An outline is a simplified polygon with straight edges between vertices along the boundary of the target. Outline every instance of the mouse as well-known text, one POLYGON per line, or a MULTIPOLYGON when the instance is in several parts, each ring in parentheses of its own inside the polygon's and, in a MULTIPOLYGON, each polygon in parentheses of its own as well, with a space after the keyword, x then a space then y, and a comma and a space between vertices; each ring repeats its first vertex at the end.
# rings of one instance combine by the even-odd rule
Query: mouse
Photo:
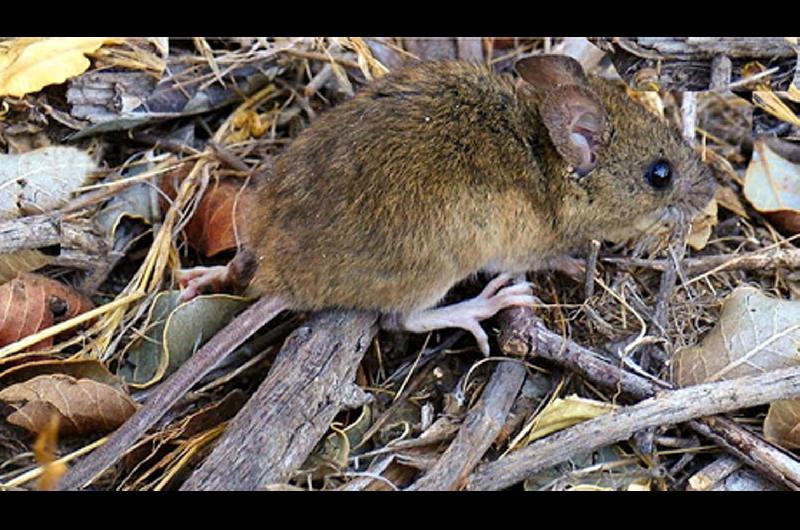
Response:
POLYGON ((382 314, 382 328, 419 333, 449 327, 469 330, 484 355, 490 354, 489 339, 479 323, 507 307, 534 303, 529 284, 510 281, 526 271, 556 268, 590 240, 623 239, 681 215, 693 215, 712 198, 715 180, 693 150, 678 134, 608 81, 586 76, 578 61, 564 55, 537 55, 516 62, 520 83, 470 62, 426 61, 388 73, 363 89, 357 96, 324 114, 278 157, 268 178, 257 180, 242 195, 239 215, 242 249, 227 267, 197 269, 180 273, 183 301, 222 285, 284 300, 287 309, 309 311, 336 308, 374 310, 382 314), (454 285, 480 272, 498 274, 476 298, 443 307, 436 307, 454 285))
POLYGON ((69 488, 109 465, 170 406, 228 352, 283 310, 312 311, 335 308, 377 311, 382 328, 419 333, 444 328, 462 328, 471 333, 484 356, 491 352, 488 338, 480 323, 506 307, 534 304, 530 283, 516 280, 527 271, 558 268, 590 240, 624 240, 654 227, 694 216, 713 198, 715 187, 714 175, 680 134, 627 95, 622 87, 602 78, 587 76, 578 62, 564 55, 533 55, 515 62, 516 75, 494 73, 482 65, 451 60, 418 62, 390 72, 366 85, 354 97, 323 113, 276 158, 269 174, 257 177, 241 195, 237 217, 242 246, 227 266, 191 268, 176 274, 185 301, 205 292, 225 289, 257 295, 261 298, 191 357, 97 453, 103 453, 63 482, 69 488), (454 285, 479 273, 497 274, 477 297, 445 306, 437 305, 454 285))

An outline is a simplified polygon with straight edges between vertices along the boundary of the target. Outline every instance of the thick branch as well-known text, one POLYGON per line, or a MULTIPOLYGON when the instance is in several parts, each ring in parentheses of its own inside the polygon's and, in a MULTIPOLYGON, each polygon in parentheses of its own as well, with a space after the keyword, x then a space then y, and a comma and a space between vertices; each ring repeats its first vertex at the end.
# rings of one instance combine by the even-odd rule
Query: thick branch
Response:
POLYGON ((263 383, 234 419, 223 437, 202 465, 182 486, 181 490, 257 490, 268 484, 285 483, 303 463, 328 429, 332 420, 341 409, 351 407, 358 388, 353 383, 357 369, 377 330, 375 314, 363 312, 327 311, 318 314, 290 335, 263 383))

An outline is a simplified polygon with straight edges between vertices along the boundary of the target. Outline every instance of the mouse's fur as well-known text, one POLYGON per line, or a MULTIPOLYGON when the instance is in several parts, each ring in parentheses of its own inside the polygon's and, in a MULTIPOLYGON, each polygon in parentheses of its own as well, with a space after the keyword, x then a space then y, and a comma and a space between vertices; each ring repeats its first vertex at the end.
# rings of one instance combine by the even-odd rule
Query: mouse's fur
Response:
POLYGON ((368 85, 353 98, 324 114, 276 159, 271 176, 245 195, 240 212, 244 251, 237 257, 256 291, 286 299, 290 308, 310 310, 343 307, 405 313, 433 306, 454 284, 477 271, 523 271, 546 266, 590 239, 620 237, 678 210, 692 213, 702 207, 712 196, 713 181, 707 168, 677 134, 611 84, 597 78, 579 89, 602 103, 613 131, 606 131, 596 166, 586 176, 577 176, 555 145, 539 111, 543 97, 542 88, 520 87, 508 77, 493 74, 481 67, 453 61, 422 62, 390 73, 368 85), (678 177, 671 189, 661 193, 649 187, 642 174, 658 156, 670 160, 678 177))

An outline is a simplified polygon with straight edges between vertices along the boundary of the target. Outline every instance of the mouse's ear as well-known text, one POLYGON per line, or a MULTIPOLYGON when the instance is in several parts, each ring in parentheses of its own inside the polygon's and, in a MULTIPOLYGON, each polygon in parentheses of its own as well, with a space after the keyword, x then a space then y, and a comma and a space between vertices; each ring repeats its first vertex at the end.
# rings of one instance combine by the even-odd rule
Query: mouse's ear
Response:
POLYGON ((557 91, 550 92, 539 107, 540 116, 549 133, 555 147, 564 160, 575 168, 580 175, 584 175, 596 167, 602 149, 606 146, 611 134, 610 120, 604 106, 593 92, 581 86, 568 85, 560 87, 557 91))
POLYGON ((515 62, 515 69, 521 78, 538 90, 549 91, 556 89, 559 85, 571 85, 586 86, 587 80, 581 65, 574 59, 568 56, 560 55, 536 55, 515 62))

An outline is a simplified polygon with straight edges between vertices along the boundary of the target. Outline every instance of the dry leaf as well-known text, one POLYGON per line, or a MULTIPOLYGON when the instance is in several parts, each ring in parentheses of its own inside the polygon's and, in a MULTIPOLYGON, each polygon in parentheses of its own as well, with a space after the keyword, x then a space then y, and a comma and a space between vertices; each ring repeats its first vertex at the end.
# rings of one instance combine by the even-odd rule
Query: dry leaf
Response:
POLYGON ((240 311, 249 304, 245 298, 221 294, 200 296, 178 306, 177 301, 179 291, 166 291, 158 294, 151 308, 148 318, 149 325, 145 335, 139 339, 131 342, 127 349, 124 362, 120 364, 118 374, 132 386, 137 388, 149 386, 175 370, 207 340, 231 320, 240 311))
POLYGON ((40 433, 46 428, 52 414, 57 414, 60 419, 60 435, 107 433, 116 428, 132 415, 136 408, 135 404, 127 395, 112 387, 89 379, 78 379, 62 374, 49 374, 39 376, 27 381, 10 386, 0 391, 0 399, 16 410, 7 417, 8 422, 26 429, 34 433, 40 433))
MULTIPOLYGON (((796 365, 800 360, 798 345, 800 341, 800 302, 775 299, 750 286, 743 286, 735 289, 724 302, 718 323, 699 345, 681 350, 676 353, 673 371, 673 379, 682 386, 735 378, 796 365)), ((800 448, 800 400, 784 400, 772 403, 764 424, 764 433, 766 438, 787 448, 800 448)))
POLYGON ((673 370, 673 380, 682 387, 708 382, 730 379, 792 366, 800 360, 797 344, 800 339, 800 302, 775 299, 750 286, 739 286, 724 301, 719 319, 716 325, 697 346, 681 349, 676 353, 673 370))
POLYGON ((8 219, 20 217, 32 210, 37 213, 50 211, 63 205, 76 189, 87 183, 90 173, 95 170, 95 164, 89 154, 75 147, 51 146, 21 154, 13 155, 0 155, 0 219, 8 219))
MULTIPOLYGON (((48 327, 56 323, 69 319, 93 308, 92 302, 83 295, 59 282, 37 274, 25 273, 0 286, 0 346, 4 346, 48 327)), ((32 347, 49 347, 54 340, 50 337, 32 347)))
POLYGON ((612 404, 600 401, 587 399, 573 395, 565 398, 558 398, 550 403, 534 418, 535 426, 528 435, 527 440, 528 444, 538 439, 571 426, 614 411, 618 407, 612 404))
POLYGON ((45 429, 39 434, 34 445, 34 456, 38 464, 44 468, 39 480, 37 489, 41 491, 50 491, 55 490, 58 483, 67 470, 66 464, 62 462, 56 462, 56 457, 57 443, 60 420, 58 414, 52 414, 45 429))
POLYGON ((124 40, 106 37, 64 37, 30 38, 14 38, 0 44, 0 96, 8 96, 21 97, 29 93, 38 91, 47 85, 58 84, 89 69, 90 61, 84 56, 99 49, 103 44, 124 42, 124 40))
POLYGON ((47 359, 43 360, 34 356, 32 361, 8 368, 0 373, 0 388, 28 380, 41 375, 57 373, 70 376, 79 379, 87 378, 116 388, 122 392, 127 392, 124 382, 108 370, 104 363, 96 359, 47 359))
MULTIPOLYGON (((234 208, 237 196, 242 189, 243 181, 236 179, 225 179, 211 184, 204 194, 193 215, 185 227, 184 232, 190 245, 204 255, 209 257, 237 247, 234 225, 234 208)), ((174 183, 176 175, 171 175, 162 181, 162 189, 170 198, 174 197, 175 191, 174 183)))
POLYGON ((762 137, 754 141, 753 155, 745 176, 744 195, 758 211, 771 214, 770 219, 784 229, 795 232, 800 228, 800 165, 792 163, 778 155, 762 137))
POLYGON ((19 274, 33 271, 41 268, 51 263, 54 259, 54 257, 35 250, 28 249, 1 255, 0 256, 0 284, 4 283, 14 278, 19 274))
POLYGON ((745 219, 750 219, 743 204, 738 195, 733 189, 727 186, 718 186, 715 195, 715 199, 718 205, 745 219))
POLYGON ((764 422, 763 431, 766 438, 784 447, 791 449, 795 449, 800 448, 800 400, 782 400, 771 403, 767 416, 764 422))
POLYGON ((718 221, 717 212, 717 201, 712 199, 697 216, 693 219, 687 239, 687 243, 695 250, 700 250, 704 248, 708 242, 714 227, 718 221))
POLYGON ((790 99, 792 98, 785 93, 768 91, 753 91, 752 96, 753 102, 757 107, 761 108, 770 114, 787 123, 800 127, 800 118, 780 99, 779 94, 790 99))

